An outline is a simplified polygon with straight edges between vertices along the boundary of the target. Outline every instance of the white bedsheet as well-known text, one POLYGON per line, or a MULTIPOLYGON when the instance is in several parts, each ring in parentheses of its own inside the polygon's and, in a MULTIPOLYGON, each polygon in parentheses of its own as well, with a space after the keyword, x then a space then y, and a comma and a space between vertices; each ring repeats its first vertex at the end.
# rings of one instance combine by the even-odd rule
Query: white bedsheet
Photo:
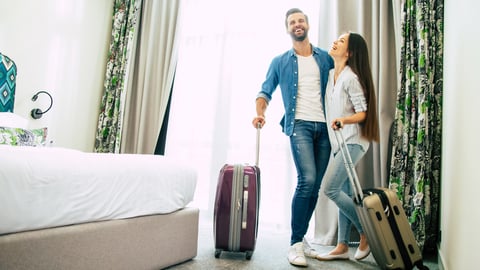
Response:
POLYGON ((70 149, 54 147, 46 147, 12 146, 0 145, 0 234, 102 220, 116 219, 153 214, 165 214, 183 208, 193 200, 197 178, 196 171, 183 162, 156 155, 110 154, 88 153, 70 149))

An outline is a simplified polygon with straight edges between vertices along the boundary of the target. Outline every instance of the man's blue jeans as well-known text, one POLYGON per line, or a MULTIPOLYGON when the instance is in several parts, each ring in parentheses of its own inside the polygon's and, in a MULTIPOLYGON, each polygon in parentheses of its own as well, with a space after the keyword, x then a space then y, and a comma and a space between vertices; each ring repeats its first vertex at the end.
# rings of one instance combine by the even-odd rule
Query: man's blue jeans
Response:
POLYGON ((301 242, 308 229, 309 222, 314 211, 318 198, 319 189, 329 161, 331 146, 329 140, 326 123, 296 120, 293 133, 290 137, 291 150, 297 173, 297 184, 292 203, 291 223, 292 233, 290 241, 292 245, 298 242, 301 242))

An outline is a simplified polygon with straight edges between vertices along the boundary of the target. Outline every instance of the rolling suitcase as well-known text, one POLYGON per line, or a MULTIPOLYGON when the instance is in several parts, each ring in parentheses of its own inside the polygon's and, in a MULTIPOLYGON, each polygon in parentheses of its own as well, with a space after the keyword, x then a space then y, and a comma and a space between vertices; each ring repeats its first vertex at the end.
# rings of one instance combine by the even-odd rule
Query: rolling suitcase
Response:
POLYGON ((260 128, 257 128, 256 155, 256 161, 255 165, 241 164, 226 164, 221 168, 218 179, 214 207, 214 213, 213 228, 215 247, 215 257, 219 258, 222 251, 235 252, 246 252, 246 260, 250 260, 255 248, 258 230, 259 203, 260 201, 260 170, 258 166, 259 154, 259 150, 260 128))
POLYGON ((342 133, 341 129, 337 129, 334 133, 340 148, 350 181, 353 188, 354 200, 356 207, 356 211, 362 225, 365 234, 369 243, 370 249, 378 265, 383 269, 412 269, 416 266, 419 269, 429 269, 423 263, 422 255, 415 238, 401 203, 395 191, 387 188, 382 188, 362 189, 342 133))

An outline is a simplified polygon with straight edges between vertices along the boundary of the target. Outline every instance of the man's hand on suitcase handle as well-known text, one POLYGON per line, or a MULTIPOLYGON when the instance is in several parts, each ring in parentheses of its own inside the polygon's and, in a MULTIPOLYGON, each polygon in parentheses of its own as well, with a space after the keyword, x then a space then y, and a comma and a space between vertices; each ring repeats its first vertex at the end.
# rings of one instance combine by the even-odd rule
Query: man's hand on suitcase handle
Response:
POLYGON ((265 117, 263 116, 257 116, 253 119, 252 123, 255 128, 262 128, 266 121, 265 122, 265 117))

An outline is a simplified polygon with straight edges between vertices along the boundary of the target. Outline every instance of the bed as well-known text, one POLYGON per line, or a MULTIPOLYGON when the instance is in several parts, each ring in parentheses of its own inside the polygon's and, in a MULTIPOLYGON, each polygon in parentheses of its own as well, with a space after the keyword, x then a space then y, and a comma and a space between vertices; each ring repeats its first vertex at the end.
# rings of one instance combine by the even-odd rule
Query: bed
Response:
POLYGON ((196 171, 185 162, 163 156, 151 155, 89 153, 67 148, 47 146, 47 128, 29 129, 24 127, 20 117, 12 113, 0 113, 0 269, 136 269, 162 269, 194 258, 197 254, 199 209, 191 206, 197 179, 196 171))

